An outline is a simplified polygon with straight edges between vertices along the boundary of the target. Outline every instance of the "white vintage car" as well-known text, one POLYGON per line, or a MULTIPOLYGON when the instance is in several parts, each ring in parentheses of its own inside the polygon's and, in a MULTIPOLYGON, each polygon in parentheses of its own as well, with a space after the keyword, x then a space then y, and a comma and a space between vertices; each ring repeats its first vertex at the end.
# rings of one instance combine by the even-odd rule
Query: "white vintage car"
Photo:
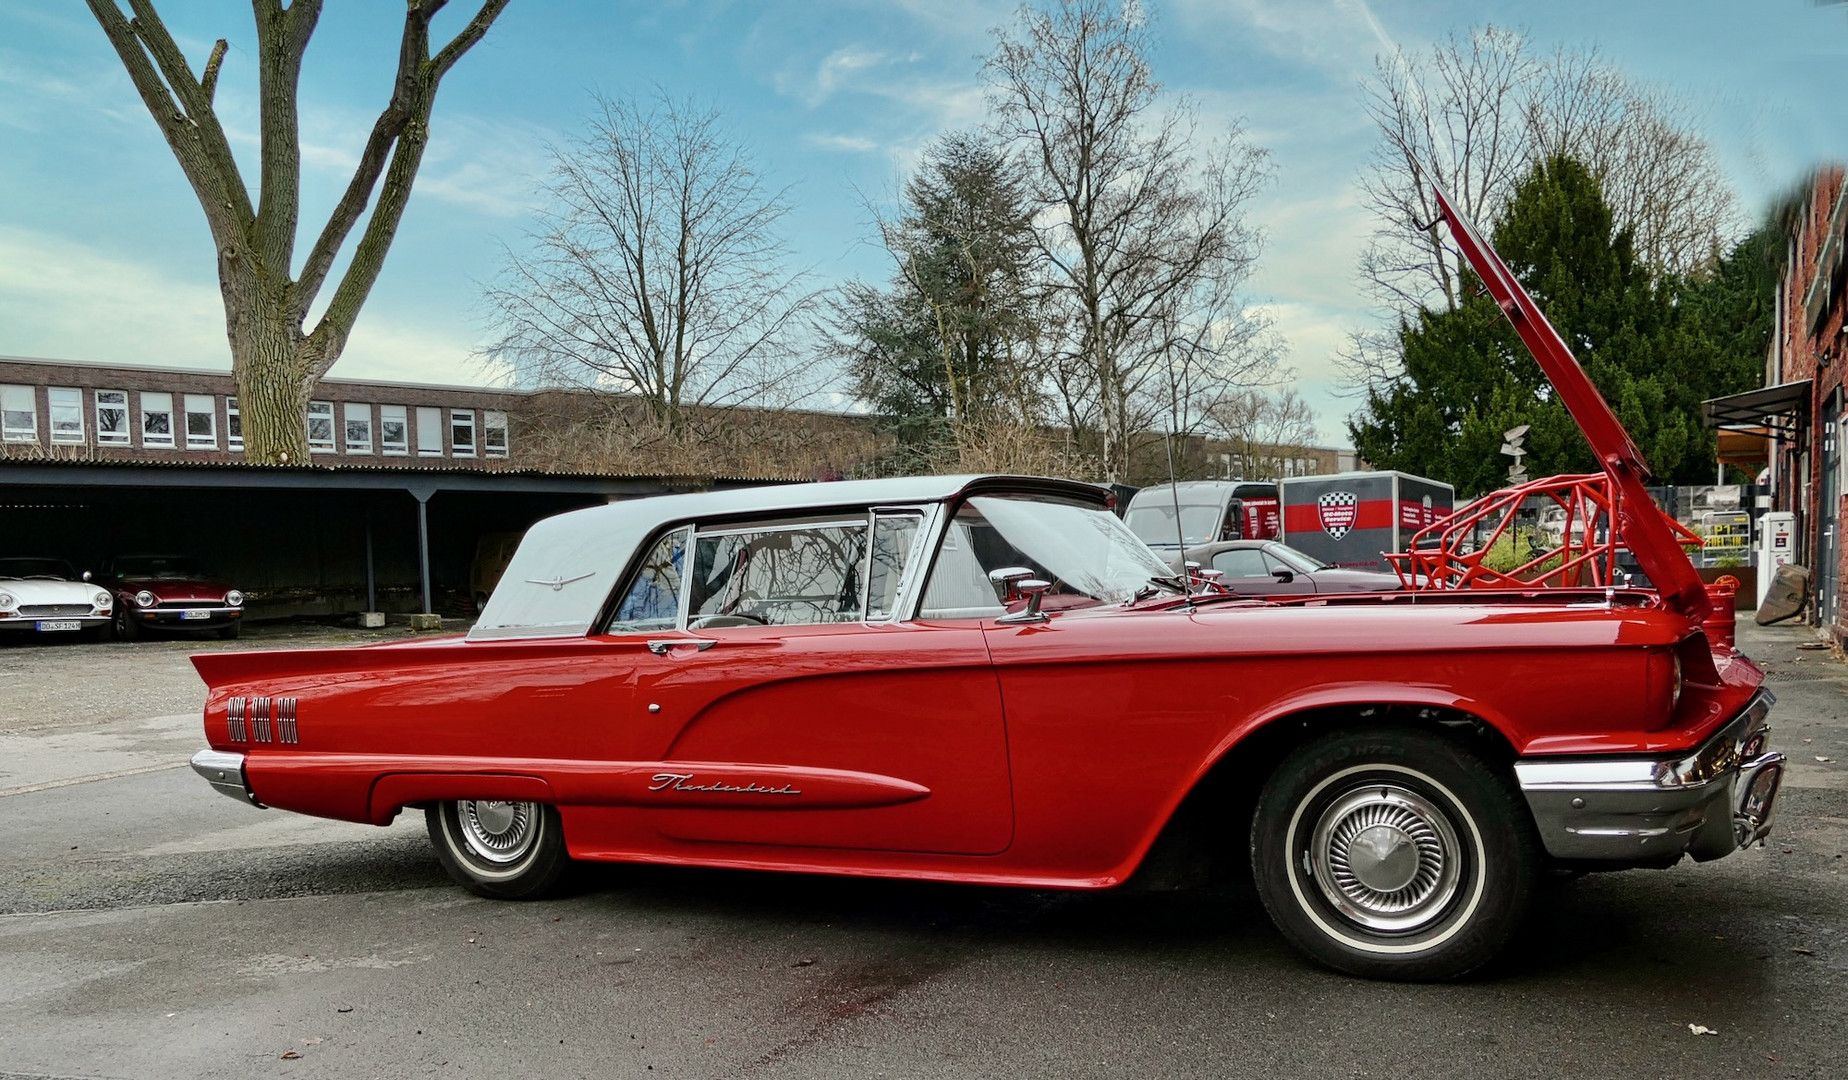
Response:
POLYGON ((77 633, 91 639, 100 635, 112 619, 112 599, 109 592, 85 580, 65 560, 48 557, 0 557, 0 631, 23 631, 39 633, 77 633))

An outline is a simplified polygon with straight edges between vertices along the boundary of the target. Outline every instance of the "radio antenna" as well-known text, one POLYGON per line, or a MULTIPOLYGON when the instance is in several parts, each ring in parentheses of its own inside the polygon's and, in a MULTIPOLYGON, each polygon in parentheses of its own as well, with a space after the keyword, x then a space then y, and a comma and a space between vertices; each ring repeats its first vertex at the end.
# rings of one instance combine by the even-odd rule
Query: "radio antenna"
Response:
MULTIPOLYGON (((1190 613, 1193 609, 1193 591, 1194 583, 1187 568, 1185 539, 1178 496, 1178 483, 1175 470, 1173 445, 1175 434, 1173 430, 1176 425, 1171 416, 1170 430, 1166 433, 1165 444, 1168 476, 1173 509, 1177 541, 1177 559, 1179 563, 1179 577, 1182 583, 1186 607, 1190 613)), ((1171 396, 1178 407, 1178 388, 1174 385, 1172 356, 1168 360, 1171 383, 1171 396)))

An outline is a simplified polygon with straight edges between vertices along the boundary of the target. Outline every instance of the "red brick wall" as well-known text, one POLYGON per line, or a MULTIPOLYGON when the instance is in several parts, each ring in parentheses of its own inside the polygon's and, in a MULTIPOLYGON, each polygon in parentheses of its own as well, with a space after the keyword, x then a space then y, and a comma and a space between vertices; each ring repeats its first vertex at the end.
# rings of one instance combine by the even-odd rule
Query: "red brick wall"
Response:
MULTIPOLYGON (((37 417, 37 443, 0 443, 0 453, 13 456, 38 452, 106 461, 115 460, 230 463, 243 461, 241 452, 227 449, 227 398, 236 395, 236 384, 228 372, 95 365, 0 358, 0 384, 33 386, 37 417), (84 438, 83 445, 51 443, 48 388, 74 388, 82 391, 84 438), (128 391, 130 446, 97 445, 95 390, 128 391), (142 405, 140 396, 143 391, 173 395, 173 448, 142 445, 142 405), (215 449, 187 448, 184 413, 185 394, 209 395, 213 397, 215 449)), ((397 467, 517 467, 521 453, 517 432, 511 436, 508 457, 487 457, 484 445, 484 412, 508 412, 511 424, 528 395, 516 392, 325 379, 318 386, 312 399, 334 403, 335 451, 314 454, 312 460, 321 464, 382 464, 397 467), (372 406, 371 453, 347 452, 343 435, 345 407, 348 402, 372 406), (385 454, 380 444, 381 415, 379 405, 407 407, 407 453, 385 454), (455 458, 447 412, 452 408, 475 411, 475 456, 455 458), (440 410, 442 457, 419 457, 417 409, 421 406, 440 410)))
MULTIPOLYGON (((1777 351, 1779 366, 1772 381, 1782 383, 1813 379, 1806 431, 1801 443, 1782 443, 1776 464, 1778 472, 1777 508, 1798 510, 1802 547, 1798 558, 1821 578, 1823 568, 1817 567, 1825 512, 1833 519, 1838 539, 1838 580, 1848 584, 1848 537, 1842 536, 1843 505, 1822 507, 1824 447, 1826 439, 1848 437, 1848 429, 1831 433, 1828 424, 1844 416, 1839 403, 1832 409, 1830 403, 1844 386, 1844 367, 1848 365, 1848 341, 1844 340, 1843 260, 1829 252, 1831 236, 1841 245, 1848 213, 1835 213, 1844 185, 1844 170, 1840 165, 1821 168, 1813 175, 1808 197, 1794 223, 1780 305, 1777 351), (1813 319, 1806 303, 1820 277, 1823 301, 1819 318, 1813 319)), ((1811 611, 1812 621, 1820 621, 1820 613, 1811 611)))

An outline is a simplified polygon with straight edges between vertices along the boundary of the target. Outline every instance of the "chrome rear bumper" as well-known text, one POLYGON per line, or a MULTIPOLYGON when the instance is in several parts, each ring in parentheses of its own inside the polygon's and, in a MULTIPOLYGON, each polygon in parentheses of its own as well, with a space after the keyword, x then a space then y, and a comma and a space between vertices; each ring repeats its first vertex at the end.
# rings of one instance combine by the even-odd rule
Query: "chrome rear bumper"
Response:
POLYGON ((198 751, 191 759, 191 767, 214 788, 223 794, 262 809, 265 805, 258 801, 248 784, 244 768, 246 755, 234 752, 223 752, 210 749, 198 751))
POLYGON ((1770 832, 1774 807, 1785 764, 1784 754, 1768 749, 1768 713, 1776 698, 1762 687, 1739 714, 1693 753, 1668 757, 1583 758, 1530 758, 1517 761, 1514 769, 1548 853, 1556 859, 1630 865, 1668 865, 1686 854, 1705 862, 1762 841, 1770 832))

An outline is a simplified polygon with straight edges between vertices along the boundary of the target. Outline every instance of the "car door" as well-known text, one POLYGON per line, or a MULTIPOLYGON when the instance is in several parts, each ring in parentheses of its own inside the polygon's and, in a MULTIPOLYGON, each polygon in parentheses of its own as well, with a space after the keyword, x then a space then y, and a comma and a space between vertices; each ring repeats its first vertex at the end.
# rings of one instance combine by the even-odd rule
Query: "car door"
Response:
POLYGON ((1008 847, 1014 823, 998 683, 977 620, 895 621, 904 586, 916 573, 918 539, 929 508, 903 508, 854 516, 699 527, 681 540, 684 582, 676 582, 681 610, 676 629, 622 632, 630 596, 662 591, 667 582, 638 576, 618 606, 608 646, 634 655, 638 638, 645 651, 636 661, 633 691, 648 711, 643 722, 660 765, 649 783, 648 825, 677 840, 990 855, 1008 847))
POLYGON ((1236 594, 1261 595, 1313 591, 1313 585, 1305 575, 1292 574, 1292 581, 1285 582, 1274 573, 1274 565, 1258 547, 1233 547, 1215 552, 1211 559, 1211 568, 1222 572, 1221 584, 1236 594))

